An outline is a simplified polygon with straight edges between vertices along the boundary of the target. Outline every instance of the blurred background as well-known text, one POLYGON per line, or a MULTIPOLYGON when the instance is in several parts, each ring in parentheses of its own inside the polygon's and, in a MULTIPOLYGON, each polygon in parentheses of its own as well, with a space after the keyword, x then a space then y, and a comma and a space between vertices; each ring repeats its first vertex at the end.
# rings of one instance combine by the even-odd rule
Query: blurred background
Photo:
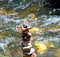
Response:
POLYGON ((60 57, 60 5, 59 7, 60 0, 0 0, 0 57, 23 57, 23 54, 21 44, 22 40, 21 35, 21 31, 20 29, 24 21, 28 21, 29 25, 33 28, 29 30, 31 31, 30 32, 32 33, 32 38, 34 39, 32 43, 32 44, 36 51, 37 57, 60 57))

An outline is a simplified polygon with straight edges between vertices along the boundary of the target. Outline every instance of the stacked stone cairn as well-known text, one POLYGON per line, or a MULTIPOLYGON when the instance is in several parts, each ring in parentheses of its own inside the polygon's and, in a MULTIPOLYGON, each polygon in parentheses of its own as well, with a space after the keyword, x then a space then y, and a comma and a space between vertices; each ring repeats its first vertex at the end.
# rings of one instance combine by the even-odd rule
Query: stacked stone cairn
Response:
POLYGON ((35 54, 35 51, 33 47, 32 46, 32 42, 31 38, 32 39, 30 31, 29 33, 29 28, 27 26, 23 25, 22 30, 22 48, 24 56, 27 57, 28 55, 28 57, 32 55, 34 52, 35 54))

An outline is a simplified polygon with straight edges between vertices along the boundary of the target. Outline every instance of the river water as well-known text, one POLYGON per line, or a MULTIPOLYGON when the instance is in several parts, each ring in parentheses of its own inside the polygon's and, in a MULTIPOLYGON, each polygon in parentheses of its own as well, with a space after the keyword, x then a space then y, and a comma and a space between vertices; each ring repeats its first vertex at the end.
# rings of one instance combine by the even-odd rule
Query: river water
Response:
MULTIPOLYGON (((8 14, 10 13, 6 14, 8 13, 0 14, 0 56, 3 57, 23 57, 23 55, 21 45, 21 40, 22 42, 21 38, 21 34, 19 30, 23 24, 24 21, 28 21, 28 23, 31 27, 32 26, 31 32, 32 34, 33 39, 34 37, 33 43, 32 41, 33 46, 36 50, 37 57, 60 57, 60 16, 58 15, 42 15, 44 14, 37 16, 35 16, 35 13, 31 13, 27 12, 28 13, 30 14, 26 14, 28 15, 23 17, 25 18, 22 18, 16 17, 18 13, 17 13, 11 14, 12 13, 8 14), (15 14, 16 16, 13 15, 15 14)), ((49 13, 51 13, 50 11, 49 13)), ((19 16, 21 15, 19 12, 20 15, 19 16)))
POLYGON ((20 53, 21 49, 19 44, 21 41, 21 36, 19 32, 17 32, 20 27, 21 27, 23 22, 25 21, 23 20, 27 20, 29 23, 29 25, 33 26, 31 27, 36 27, 38 29, 39 27, 39 31, 38 31, 33 32, 35 31, 31 32, 34 34, 32 35, 34 38, 34 42, 38 41, 45 44, 48 43, 50 43, 48 44, 49 46, 51 42, 52 43, 54 44, 51 44, 55 46, 53 48, 53 46, 48 48, 48 50, 42 55, 36 51, 38 55, 38 57, 41 57, 39 56, 44 57, 59 57, 60 55, 59 51, 60 53, 60 16, 55 15, 51 16, 52 15, 46 16, 48 15, 42 15, 38 17, 37 17, 33 20, 30 19, 32 18, 28 18, 33 14, 29 14, 26 18, 21 19, 17 19, 13 17, 11 18, 7 17, 9 16, 4 15, 0 15, 0 40, 1 38, 0 42, 4 42, 5 40, 5 43, 7 39, 9 42, 9 38, 11 40, 8 45, 9 45, 8 50, 11 50, 6 52, 10 52, 11 56, 13 57, 17 57, 22 56, 21 51, 20 53))

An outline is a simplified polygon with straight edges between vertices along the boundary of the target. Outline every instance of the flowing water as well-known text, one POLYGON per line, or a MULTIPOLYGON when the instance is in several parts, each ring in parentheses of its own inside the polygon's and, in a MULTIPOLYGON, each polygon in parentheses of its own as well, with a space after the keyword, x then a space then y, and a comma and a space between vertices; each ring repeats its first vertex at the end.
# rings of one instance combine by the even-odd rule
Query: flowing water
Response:
MULTIPOLYGON (((35 16, 35 12, 32 13, 31 8, 30 12, 27 12, 27 11, 23 13, 23 12, 17 13, 19 12, 15 13, 14 11, 12 15, 12 13, 8 14, 10 13, 7 14, 5 11, 3 14, 0 14, 0 56, 3 57, 23 57, 23 54, 21 44, 22 40, 21 39, 21 34, 19 29, 20 29, 23 24, 24 21, 28 21, 29 25, 33 27, 32 28, 30 31, 32 34, 33 39, 34 39, 32 43, 34 48, 36 49, 36 51, 37 57, 60 57, 60 16, 56 15, 42 15, 44 14, 37 16, 35 16), (22 18, 20 13, 22 13, 22 15, 25 17, 23 18, 22 18), (25 13, 28 15, 24 16, 24 14, 25 13)), ((0 13, 2 12, 1 10, 0 13)), ((33 9, 35 9, 34 7, 33 9)), ((28 8, 27 10, 29 10, 28 8)))
POLYGON ((38 17, 37 17, 33 20, 30 19, 32 18, 28 18, 32 15, 30 13, 26 18, 22 19, 17 19, 13 17, 11 18, 7 17, 9 16, 4 15, 0 15, 0 25, 1 23, 0 28, 0 42, 4 42, 3 38, 4 39, 6 40, 4 41, 8 40, 8 42, 10 38, 9 47, 7 48, 11 51, 9 51, 12 57, 17 57, 22 56, 21 51, 21 46, 20 48, 21 43, 19 46, 19 44, 21 41, 21 37, 20 33, 17 32, 20 27, 21 27, 23 22, 25 21, 23 20, 27 20, 29 23, 29 25, 33 26, 31 27, 36 27, 38 29, 39 27, 39 31, 35 31, 31 30, 33 31, 32 34, 34 35, 32 35, 34 38, 34 42, 33 43, 37 41, 42 42, 40 43, 48 44, 48 45, 52 44, 55 46, 53 47, 48 47, 48 50, 42 55, 40 54, 36 51, 38 55, 38 57, 41 57, 39 56, 44 57, 59 57, 60 55, 59 51, 60 53, 60 16, 55 15, 51 16, 52 15, 48 16, 46 15, 42 15, 38 17), (35 32, 37 33, 34 33, 35 32))

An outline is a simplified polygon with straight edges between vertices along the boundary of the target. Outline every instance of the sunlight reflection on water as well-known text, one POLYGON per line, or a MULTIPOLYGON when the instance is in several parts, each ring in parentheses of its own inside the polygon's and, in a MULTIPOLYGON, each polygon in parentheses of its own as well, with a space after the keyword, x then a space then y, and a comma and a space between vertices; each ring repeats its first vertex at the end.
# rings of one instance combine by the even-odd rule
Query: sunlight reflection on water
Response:
MULTIPOLYGON (((32 36, 34 37, 34 42, 33 43, 36 41, 40 41, 41 43, 44 43, 44 45, 47 44, 49 46, 48 51, 42 55, 38 53, 38 56, 41 56, 41 57, 59 57, 59 56, 57 56, 58 54, 56 53, 57 55, 55 56, 55 50, 60 48, 60 45, 59 44, 60 44, 60 38, 59 37, 60 37, 59 33, 60 34, 60 16, 46 16, 46 15, 43 15, 39 17, 36 17, 34 20, 31 21, 30 19, 32 18, 29 19, 29 16, 27 16, 27 18, 24 19, 14 19, 14 17, 12 17, 11 19, 4 15, 0 15, 0 23, 1 25, 0 25, 0 34, 1 34, 0 36, 1 36, 0 39, 1 39, 2 36, 4 36, 4 32, 6 32, 7 31, 8 34, 11 35, 11 37, 13 37, 13 35, 12 35, 13 33, 12 32, 16 33, 19 27, 20 28, 21 27, 24 21, 24 20, 28 20, 29 23, 32 27, 39 28, 39 31, 37 31, 37 29, 35 29, 35 31, 32 30, 33 31, 33 35, 32 36), (51 48, 52 44, 51 44, 51 46, 49 45, 50 43, 49 42, 53 43, 55 47, 54 48, 51 48), (55 26, 59 26, 58 28, 55 28, 55 26), (8 33, 8 32, 11 32, 11 33, 8 33), (50 28, 51 30, 49 30, 50 28), (59 29, 58 31, 57 29, 59 29), (37 31, 37 33, 35 33, 37 31), (47 44, 48 42, 49 44, 47 44), (51 29, 52 26, 52 29, 51 29), (46 28, 44 29, 44 28, 46 28), (9 30, 10 29, 10 31, 9 30), (11 30, 13 30, 11 31, 11 30), (53 35, 55 35, 53 36, 53 35), (49 50, 51 50, 49 51, 49 50), (5 23, 4 23, 5 22, 5 23), (54 28, 54 29, 53 28, 54 28), (38 33, 39 32, 39 33, 38 33), (57 34, 56 34, 57 33, 57 34)), ((14 46, 14 50, 11 49, 11 53, 13 51, 14 52, 14 50, 15 50, 15 52, 18 51, 18 47, 16 47, 16 50, 14 46)), ((19 55, 20 53, 19 52, 17 53, 18 54, 14 53, 15 55, 14 56, 16 55, 17 56, 17 54, 19 55), (18 53, 19 53, 19 54, 18 53)), ((20 37, 17 36, 18 39, 20 39, 20 37)), ((13 43, 11 43, 11 47, 13 43)), ((17 34, 19 34, 18 32, 17 34)), ((14 36, 16 38, 15 36, 14 36)), ((19 49, 21 49, 19 48, 19 49)), ((36 52, 38 52, 36 51, 36 52)), ((9 37, 10 37, 10 36, 9 37)), ((21 40, 20 40, 21 41, 21 40)), ((15 45, 16 46, 16 45, 15 45)), ((19 46, 19 45, 18 45, 19 46)), ((12 54, 11 54, 12 55, 12 54)), ((18 56, 19 57, 19 56, 18 56)))

